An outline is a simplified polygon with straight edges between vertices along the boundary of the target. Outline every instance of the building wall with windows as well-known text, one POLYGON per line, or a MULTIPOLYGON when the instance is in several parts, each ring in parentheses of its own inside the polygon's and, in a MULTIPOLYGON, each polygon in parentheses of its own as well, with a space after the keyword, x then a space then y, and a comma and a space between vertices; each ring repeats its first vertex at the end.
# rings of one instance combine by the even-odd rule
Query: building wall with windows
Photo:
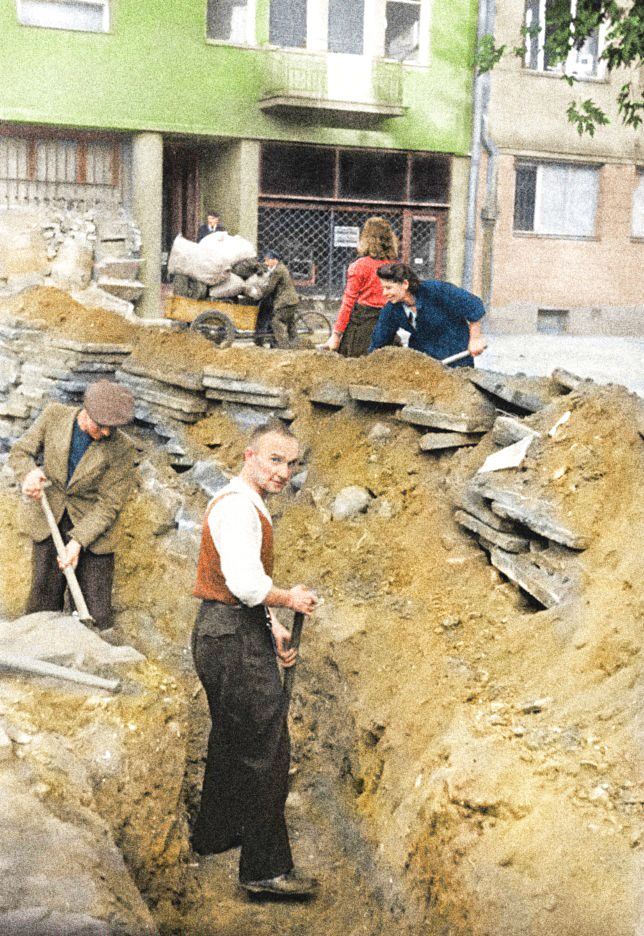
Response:
POLYGON ((27 146, 20 162, 0 154, 0 209, 67 198, 99 205, 107 199, 132 210, 143 236, 149 298, 160 291, 154 272, 178 232, 192 239, 207 207, 216 207, 227 227, 265 246, 270 239, 302 270, 301 289, 327 296, 341 292, 340 269, 349 255, 346 242, 354 234, 335 230, 356 227, 367 214, 386 213, 400 230, 404 256, 428 274, 459 278, 466 192, 462 174, 470 143, 471 93, 477 10, 476 0, 174 0, 169 4, 134 0, 10 0, 0 5, 0 33, 6 54, 0 57, 0 120, 13 148, 27 146), (49 145, 58 153, 48 169, 42 154, 49 145), (306 249, 295 251, 296 229, 303 233, 306 249), (155 253, 149 242, 157 237, 156 214, 162 230, 155 253), (152 204, 152 193, 160 192, 160 204, 152 204))
MULTIPOLYGON (((497 331, 638 334, 644 333, 644 184, 641 133, 623 126, 617 112, 616 97, 625 75, 607 75, 601 60, 602 30, 579 50, 571 52, 564 71, 578 79, 572 87, 561 79, 562 67, 548 62, 543 46, 543 33, 526 36, 524 57, 506 56, 493 72, 489 119, 489 133, 499 150, 497 216, 493 236, 493 278, 489 324, 497 331), (589 97, 609 114, 611 125, 597 128, 595 135, 580 136, 567 119, 566 110, 571 100, 583 101, 589 97)), ((547 0, 527 0, 526 4, 503 0, 497 4, 496 44, 519 45, 522 22, 529 27, 545 23, 547 0)), ((483 204, 486 166, 483 160, 480 195, 483 204)), ((482 236, 478 238, 479 262, 483 255, 482 236)))

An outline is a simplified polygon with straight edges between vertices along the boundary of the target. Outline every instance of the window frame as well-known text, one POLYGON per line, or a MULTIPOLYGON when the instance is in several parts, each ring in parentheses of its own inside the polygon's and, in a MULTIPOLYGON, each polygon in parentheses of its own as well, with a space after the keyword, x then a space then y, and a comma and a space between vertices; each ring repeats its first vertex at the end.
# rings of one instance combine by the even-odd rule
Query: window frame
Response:
POLYGON ((310 52, 331 55, 355 55, 360 58, 400 63, 411 68, 425 68, 430 64, 431 54, 431 18, 432 0, 396 0, 394 1, 419 6, 419 42, 417 58, 401 60, 387 57, 385 53, 386 9, 387 0, 364 0, 363 47, 363 54, 353 53, 333 52, 328 49, 329 21, 329 0, 306 0, 307 13, 306 20, 306 44, 302 47, 282 46, 269 42, 268 48, 284 52, 305 53, 310 52))
POLYGON ((204 15, 204 33, 207 44, 230 46, 240 48, 253 48, 257 46, 257 0, 246 0, 246 36, 243 42, 238 40, 214 38, 208 34, 208 8, 211 0, 206 0, 204 15))
POLYGON ((515 216, 513 216, 512 236, 523 237, 534 237, 550 239, 592 241, 598 239, 597 232, 597 220, 600 203, 601 187, 601 170, 604 164, 596 163, 581 163, 556 160, 540 160, 525 158, 517 158, 515 162, 515 186, 513 211, 516 212, 518 170, 522 167, 535 167, 536 171, 534 199, 532 207, 532 225, 531 229, 515 228, 515 216), (543 203, 543 180, 539 170, 546 167, 553 167, 569 170, 594 170, 596 182, 594 209, 591 233, 583 233, 555 232, 539 230, 538 225, 539 212, 543 203))
MULTIPOLYGON (((524 67, 529 73, 556 77, 566 76, 574 78, 578 81, 606 81, 606 63, 601 59, 606 33, 606 24, 602 23, 598 29, 597 38, 597 52, 594 58, 594 68, 593 73, 589 73, 578 66, 579 57, 582 50, 571 48, 565 61, 557 63, 554 67, 546 67, 544 57, 544 37, 547 23, 546 18, 546 8, 547 0, 536 0, 539 8, 538 17, 539 32, 537 38, 538 43, 536 68, 530 65, 532 38, 528 33, 525 37, 525 48, 524 67)), ((533 24, 528 21, 528 17, 531 12, 527 2, 524 11, 524 24, 527 28, 531 28, 533 24)), ((571 20, 576 15, 577 0, 570 0, 571 20)))
POLYGON ((102 29, 89 29, 79 26, 67 25, 63 26, 53 25, 49 23, 24 23, 22 17, 22 11, 25 0, 16 0, 16 13, 19 25, 29 29, 52 29, 58 31, 69 31, 87 33, 99 35, 111 32, 113 15, 112 10, 112 0, 28 0, 29 3, 54 4, 61 7, 68 6, 82 6, 102 8, 102 29))
POLYGON ((630 236, 633 241, 644 242, 644 166, 635 166, 635 177, 636 183, 633 189, 631 199, 631 215, 630 236), (641 230, 636 230, 635 223, 638 212, 637 203, 641 204, 641 230))

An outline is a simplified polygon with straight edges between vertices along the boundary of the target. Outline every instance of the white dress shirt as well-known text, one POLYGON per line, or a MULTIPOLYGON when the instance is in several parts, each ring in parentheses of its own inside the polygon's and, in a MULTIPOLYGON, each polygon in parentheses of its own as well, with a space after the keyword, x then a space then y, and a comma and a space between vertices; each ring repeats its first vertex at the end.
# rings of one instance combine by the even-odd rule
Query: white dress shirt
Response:
POLYGON ((209 513, 208 526, 221 561, 221 568, 228 589, 244 604, 252 607, 261 604, 272 587, 272 580, 264 571, 261 560, 262 529, 257 509, 272 523, 270 515, 262 498, 241 477, 235 477, 214 496, 217 502, 209 513))

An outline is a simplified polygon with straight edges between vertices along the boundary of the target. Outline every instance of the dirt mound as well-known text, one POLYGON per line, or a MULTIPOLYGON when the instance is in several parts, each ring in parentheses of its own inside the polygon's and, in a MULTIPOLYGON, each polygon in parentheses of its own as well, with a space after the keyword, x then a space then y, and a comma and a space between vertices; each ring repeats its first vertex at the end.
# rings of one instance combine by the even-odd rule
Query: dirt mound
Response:
MULTIPOLYGON (((591 544, 580 553, 587 579, 579 598, 544 612, 491 567, 486 554, 454 521, 453 494, 468 484, 494 446, 490 433, 475 447, 427 456, 417 450, 420 431, 397 420, 389 408, 333 411, 303 403, 306 388, 321 380, 420 390, 455 407, 477 394, 464 373, 448 372, 422 355, 390 348, 355 362, 312 351, 293 353, 240 348, 217 351, 199 337, 135 326, 102 312, 94 315, 53 290, 36 290, 20 297, 21 315, 46 319, 48 328, 88 340, 128 342, 141 361, 153 351, 156 365, 192 370, 207 363, 294 390, 294 428, 307 449, 308 475, 303 489, 271 504, 277 527, 277 583, 310 582, 324 599, 318 614, 306 625, 292 717, 296 766, 291 804, 298 859, 323 871, 328 897, 293 916, 240 904, 234 888, 235 856, 190 869, 184 842, 187 818, 194 806, 206 736, 205 704, 189 662, 189 639, 196 603, 190 596, 205 496, 188 487, 171 467, 171 456, 146 448, 141 487, 126 508, 119 534, 116 598, 120 632, 158 667, 175 673, 190 716, 183 724, 175 696, 150 669, 148 704, 132 708, 134 768, 105 786, 100 808, 113 813, 124 847, 165 933, 280 933, 484 936, 631 936, 636 928, 636 862, 642 839, 637 815, 642 799, 635 728, 641 635, 642 442, 634 428, 636 400, 622 389, 585 386, 524 420, 539 433, 520 468, 495 474, 495 483, 552 505, 591 544), (369 491, 369 509, 351 520, 333 520, 332 500, 348 484, 369 491), (187 731, 185 763, 170 763, 164 752, 161 722, 187 731), (183 770, 183 800, 169 807, 164 788, 173 789, 183 770), (548 432, 566 411, 572 413, 551 437, 548 432)), ((0 611, 18 613, 28 582, 28 545, 15 534, 15 492, 0 495, 0 558, 6 571, 0 586, 0 611)), ((193 454, 234 470, 243 449, 245 435, 218 409, 185 432, 193 454)), ((42 708, 61 733, 75 726, 73 712, 42 708)), ((171 747, 179 762, 182 744, 171 747)))

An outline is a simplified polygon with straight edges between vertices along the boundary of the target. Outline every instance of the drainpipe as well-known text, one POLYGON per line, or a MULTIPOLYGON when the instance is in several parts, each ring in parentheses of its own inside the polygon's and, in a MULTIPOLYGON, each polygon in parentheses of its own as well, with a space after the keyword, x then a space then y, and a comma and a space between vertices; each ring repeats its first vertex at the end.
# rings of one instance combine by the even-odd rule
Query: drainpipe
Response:
MULTIPOLYGON (((473 94, 473 117, 470 172, 469 178, 463 273, 463 287, 471 291, 473 282, 477 198, 481 153, 481 145, 485 146, 488 157, 485 204, 482 211, 483 231, 483 300, 487 310, 491 299, 493 264, 493 233, 497 215, 496 202, 497 148, 487 130, 487 115, 490 93, 490 73, 476 73, 473 94)), ((495 0, 479 0, 477 32, 477 46, 484 35, 494 31, 495 11, 495 0)))

